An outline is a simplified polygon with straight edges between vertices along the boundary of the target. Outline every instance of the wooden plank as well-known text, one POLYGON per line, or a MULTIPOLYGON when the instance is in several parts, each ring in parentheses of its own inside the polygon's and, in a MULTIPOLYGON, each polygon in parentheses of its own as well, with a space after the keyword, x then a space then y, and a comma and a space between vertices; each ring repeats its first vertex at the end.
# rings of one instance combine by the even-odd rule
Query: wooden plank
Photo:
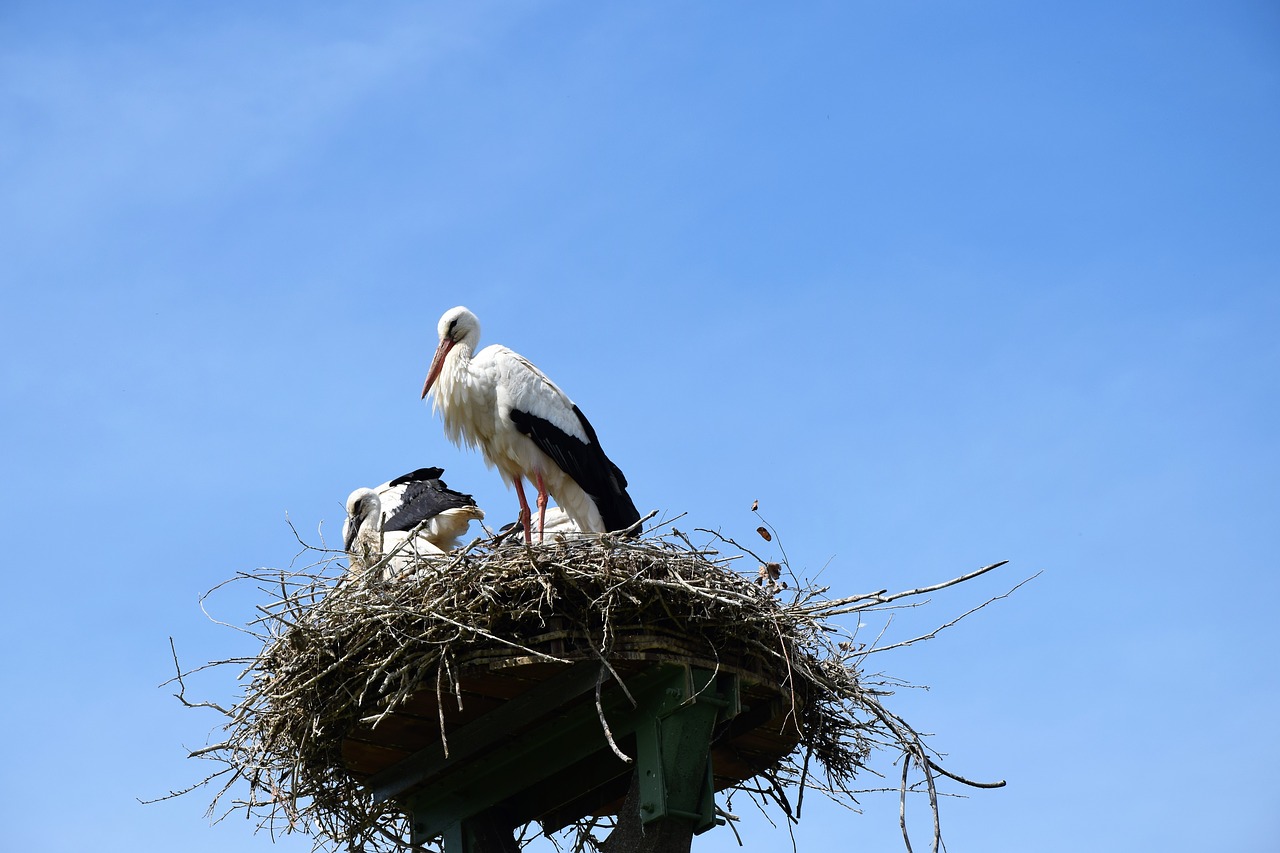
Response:
MULTIPOLYGON (((443 694, 446 727, 452 728, 465 724, 498 708, 511 697, 501 697, 465 690, 457 694, 447 692, 443 694), (460 695, 462 708, 458 708, 460 695)), ((418 692, 395 710, 395 715, 432 722, 438 731, 439 725, 439 710, 436 693, 432 690, 418 692)), ((525 692, 530 688, 526 685, 525 692)))
POLYGON ((371 775, 388 766, 403 760, 412 753, 352 740, 342 742, 341 751, 344 765, 358 779, 371 775))
MULTIPOLYGON (((622 762, 610 750, 602 749, 548 777, 540 784, 532 786, 508 799, 503 805, 519 823, 537 819, 542 823, 544 832, 553 833, 569 823, 623 798, 627 791, 634 765, 622 762)), ((624 751, 634 757, 635 747, 623 737, 624 751)))
MULTIPOLYGON (((373 727, 369 724, 360 725, 349 734, 346 740, 365 743, 402 751, 404 755, 411 754, 441 741, 441 725, 438 717, 428 718, 392 713, 383 718, 373 727)), ((461 725, 456 719, 445 727, 446 736, 449 731, 461 725)))
POLYGON ((505 738, 528 727, 560 705, 593 689, 599 676, 601 665, 597 662, 582 662, 571 667, 552 679, 544 682, 521 696, 520 700, 510 702, 466 726, 450 737, 449 758, 445 758, 439 746, 427 747, 371 778, 367 783, 376 803, 398 796, 429 779, 451 762, 456 767, 493 744, 497 739, 505 738))
MULTIPOLYGON (((520 737, 519 748, 490 751, 484 761, 471 760, 449 772, 425 776, 426 785, 408 797, 407 803, 412 814, 412 844, 426 844, 452 823, 491 807, 555 775, 571 765, 608 748, 594 702, 583 702, 567 714, 545 716, 537 728, 520 737)), ((630 689, 639 706, 635 708, 615 683, 601 698, 613 737, 629 735, 643 720, 652 719, 655 702, 664 700, 675 678, 683 685, 688 675, 680 668, 662 665, 631 679, 630 689)), ((621 766, 630 766, 614 757, 621 766)))

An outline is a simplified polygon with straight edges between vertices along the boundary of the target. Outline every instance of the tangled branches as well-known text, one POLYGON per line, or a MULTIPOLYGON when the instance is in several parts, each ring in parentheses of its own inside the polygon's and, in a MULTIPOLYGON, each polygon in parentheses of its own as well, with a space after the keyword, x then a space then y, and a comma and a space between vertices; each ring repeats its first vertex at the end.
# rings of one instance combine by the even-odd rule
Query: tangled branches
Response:
MULTIPOLYGON (((913 727, 882 704, 890 690, 862 675, 867 656, 933 636, 882 646, 863 646, 834 620, 956 585, 1003 565, 998 563, 933 586, 890 594, 885 590, 831 600, 825 588, 779 585, 777 566, 762 564, 759 578, 750 578, 730 566, 751 552, 707 530, 708 544, 696 547, 688 535, 672 529, 633 540, 596 536, 530 547, 496 538, 478 541, 449 557, 422 561, 407 575, 385 582, 377 570, 351 576, 332 552, 304 570, 243 573, 235 581, 256 584, 267 599, 248 628, 262 646, 252 659, 214 662, 213 667, 241 666, 242 695, 232 707, 187 700, 183 671, 175 678, 183 704, 212 708, 224 716, 223 739, 190 753, 219 766, 204 780, 172 797, 206 786, 216 790, 209 811, 218 818, 241 811, 273 833, 301 831, 311 835, 318 849, 408 850, 406 816, 396 800, 377 802, 360 783, 367 775, 343 748, 353 731, 374 731, 389 717, 427 694, 440 718, 437 736, 448 754, 447 708, 463 702, 459 684, 465 673, 524 664, 564 664, 597 658, 608 671, 630 659, 670 655, 740 672, 778 691, 787 704, 778 754, 739 777, 717 778, 717 787, 751 796, 760 806, 796 820, 806 787, 852 803, 856 778, 877 749, 901 756, 903 808, 912 767, 920 773, 934 811, 934 849, 940 843, 935 782, 940 775, 968 785, 979 785, 944 769, 913 727)), ((596 818, 582 818, 568 827, 574 848, 595 847, 596 818)))

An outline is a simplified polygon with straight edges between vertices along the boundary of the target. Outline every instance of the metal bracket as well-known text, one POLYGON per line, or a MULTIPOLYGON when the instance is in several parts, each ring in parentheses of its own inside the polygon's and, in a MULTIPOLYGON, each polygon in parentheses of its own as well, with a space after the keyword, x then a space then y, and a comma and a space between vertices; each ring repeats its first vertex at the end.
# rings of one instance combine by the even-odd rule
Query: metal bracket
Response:
POLYGON ((641 820, 645 824, 664 819, 693 821, 695 835, 716 826, 714 809, 714 783, 710 754, 712 736, 717 725, 736 716, 741 710, 738 676, 685 667, 676 672, 672 684, 662 691, 647 717, 636 728, 641 820))

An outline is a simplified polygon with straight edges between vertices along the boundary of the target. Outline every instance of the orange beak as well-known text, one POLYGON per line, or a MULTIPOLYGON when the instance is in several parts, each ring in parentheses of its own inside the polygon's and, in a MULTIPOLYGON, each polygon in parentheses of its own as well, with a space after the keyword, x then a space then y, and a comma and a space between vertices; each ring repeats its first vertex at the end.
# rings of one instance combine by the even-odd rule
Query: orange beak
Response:
POLYGON ((445 337, 440 343, 433 357, 422 391, 421 398, 424 399, 441 372, 445 359, 455 342, 452 338, 445 337))

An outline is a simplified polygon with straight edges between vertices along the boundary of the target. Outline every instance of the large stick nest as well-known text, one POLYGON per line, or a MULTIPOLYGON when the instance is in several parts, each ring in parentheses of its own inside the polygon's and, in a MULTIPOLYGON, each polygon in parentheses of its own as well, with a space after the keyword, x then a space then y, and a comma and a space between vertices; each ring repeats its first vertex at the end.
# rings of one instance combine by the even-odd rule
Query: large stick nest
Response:
MULTIPOLYGON (((478 541, 451 556, 424 563, 392 580, 382 580, 379 566, 351 575, 332 551, 304 570, 243 573, 233 580, 256 584, 267 599, 247 629, 263 644, 256 657, 214 662, 214 666, 242 665, 243 696, 231 707, 187 701, 181 673, 179 698, 186 704, 214 708, 226 716, 222 740, 191 753, 222 766, 182 794, 211 783, 218 789, 209 810, 218 817, 242 811, 272 832, 308 832, 319 849, 408 850, 406 817, 394 801, 376 804, 343 764, 342 741, 357 725, 375 723, 424 690, 449 692, 456 687, 460 668, 479 660, 579 660, 589 654, 617 662, 637 628, 682 637, 708 658, 757 673, 792 697, 797 746, 773 766, 721 794, 750 796, 760 807, 794 821, 805 788, 816 788, 852 806, 856 779, 877 750, 902 760, 901 792, 925 791, 934 810, 935 848, 939 840, 935 783, 938 774, 976 785, 945 770, 914 729, 882 704, 897 683, 882 676, 868 679, 861 668, 868 655, 932 636, 868 648, 841 626, 839 617, 881 607, 973 578, 999 563, 930 587, 889 594, 884 590, 832 600, 824 588, 788 583, 786 564, 766 563, 746 549, 708 530, 704 547, 670 527, 637 539, 592 537, 528 547, 501 537, 478 541), (544 643, 552 629, 569 643, 544 643), (911 767, 921 779, 908 785, 911 767)), ((594 847, 597 819, 583 819, 570 834, 572 847, 594 847)))

